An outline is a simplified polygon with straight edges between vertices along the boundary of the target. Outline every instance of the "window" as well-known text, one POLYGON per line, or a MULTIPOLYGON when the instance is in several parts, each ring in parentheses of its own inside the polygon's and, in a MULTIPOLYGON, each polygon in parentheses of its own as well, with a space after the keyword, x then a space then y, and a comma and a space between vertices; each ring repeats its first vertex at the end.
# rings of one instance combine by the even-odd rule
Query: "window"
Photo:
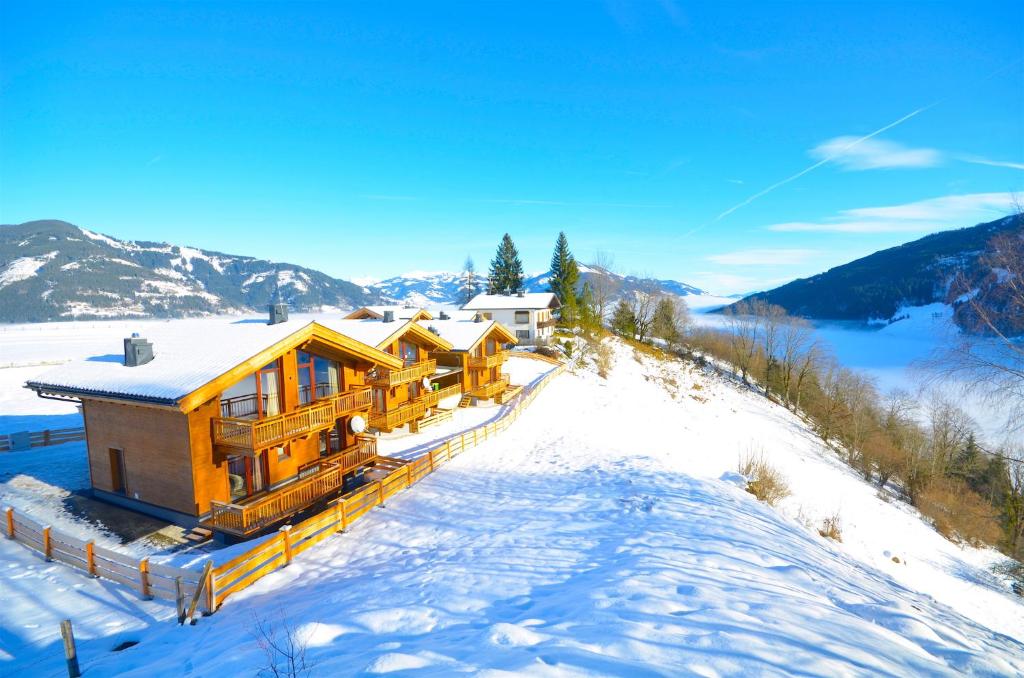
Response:
POLYGON ((530 338, 530 330, 516 330, 516 338, 521 340, 530 338))
POLYGON ((400 356, 407 367, 418 362, 418 349, 416 345, 410 342, 400 340, 399 345, 400 356))
POLYGON ((515 311, 515 324, 529 324, 529 311, 515 311))
POLYGON ((123 450, 116 448, 108 448, 111 476, 111 487, 113 492, 120 494, 127 494, 124 465, 123 450))
POLYGON ((284 445, 276 448, 276 454, 277 461, 282 461, 286 460, 290 458, 290 449, 288 445, 284 445))

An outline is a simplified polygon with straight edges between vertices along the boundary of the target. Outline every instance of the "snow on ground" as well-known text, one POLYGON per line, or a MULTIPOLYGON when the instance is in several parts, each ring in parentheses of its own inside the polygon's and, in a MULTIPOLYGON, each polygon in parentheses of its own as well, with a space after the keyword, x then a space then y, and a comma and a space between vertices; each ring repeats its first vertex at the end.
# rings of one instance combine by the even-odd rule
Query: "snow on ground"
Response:
MULTIPOLYGON (((968 672, 984 675, 1020 675, 1024 670, 1024 608, 984 568, 998 558, 992 551, 960 548, 942 539, 906 506, 887 502, 819 445, 796 416, 731 383, 682 365, 658 363, 618 345, 614 370, 606 382, 589 371, 557 378, 506 433, 464 454, 355 524, 348 533, 331 538, 227 601, 216 615, 184 629, 171 623, 167 607, 137 602, 133 592, 81 578, 81 590, 19 546, 0 541, 0 554, 10 563, 0 603, 1 647, 10 655, 3 672, 59 675, 63 669, 55 620, 66 613, 76 621, 82 665, 91 675, 168 676, 251 675, 266 665, 253 633, 256 618, 290 626, 307 639, 316 674, 512 675, 788 675, 941 675, 968 672), (742 490, 734 470, 740 453, 759 447, 788 478, 794 495, 773 510, 742 490), (839 510, 844 542, 828 542, 807 526, 839 510), (141 642, 121 653, 109 650, 124 638, 141 642), (18 589, 5 584, 18 575, 18 589)), ((544 368, 517 358, 508 371, 544 368)))

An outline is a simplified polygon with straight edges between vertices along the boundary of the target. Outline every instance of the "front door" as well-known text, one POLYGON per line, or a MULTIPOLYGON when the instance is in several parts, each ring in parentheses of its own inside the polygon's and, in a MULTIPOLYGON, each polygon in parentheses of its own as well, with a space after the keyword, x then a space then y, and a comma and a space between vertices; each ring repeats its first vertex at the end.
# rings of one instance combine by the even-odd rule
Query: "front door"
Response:
POLYGON ((109 456, 111 479, 111 485, 113 493, 124 494, 127 492, 125 481, 123 450, 115 448, 108 448, 109 456))

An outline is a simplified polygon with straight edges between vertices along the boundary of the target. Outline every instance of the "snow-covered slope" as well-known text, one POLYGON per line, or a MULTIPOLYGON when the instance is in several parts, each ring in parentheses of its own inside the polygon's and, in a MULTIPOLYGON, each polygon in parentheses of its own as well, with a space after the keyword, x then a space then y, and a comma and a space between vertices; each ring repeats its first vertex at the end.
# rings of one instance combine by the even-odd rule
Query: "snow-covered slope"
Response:
POLYGON ((0 556, 8 563, 0 593, 0 647, 22 648, 0 662, 0 672, 56 674, 63 669, 57 632, 25 627, 69 615, 76 619, 80 655, 89 675, 170 676, 253 675, 267 664, 254 636, 255 618, 294 628, 307 642, 317 675, 500 673, 547 675, 954 675, 1020 675, 1024 670, 1024 608, 987 569, 999 555, 948 543, 905 505, 884 499, 824 449, 796 416, 729 382, 680 363, 661 363, 615 343, 613 369, 605 381, 588 368, 556 379, 507 433, 468 452, 339 535, 300 555, 292 565, 263 579, 195 627, 176 627, 169 607, 143 602, 114 585, 68 576, 62 565, 44 563, 0 539, 0 556), (787 478, 794 494, 774 510, 741 490, 734 470, 740 453, 759 448, 787 478), (824 540, 813 527, 837 511, 842 519, 843 543, 824 540), (117 654, 109 650, 123 639, 140 643, 117 654), (18 612, 32 605, 32 619, 18 612), (18 641, 33 637, 28 650, 18 641))

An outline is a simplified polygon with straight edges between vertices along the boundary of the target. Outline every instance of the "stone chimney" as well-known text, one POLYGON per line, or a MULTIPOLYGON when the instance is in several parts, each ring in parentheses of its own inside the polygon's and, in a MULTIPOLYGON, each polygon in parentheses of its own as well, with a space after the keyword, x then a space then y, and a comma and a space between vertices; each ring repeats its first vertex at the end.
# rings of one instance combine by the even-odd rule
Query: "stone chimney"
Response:
POLYGON ((274 325, 286 322, 288 319, 288 309, 286 304, 282 303, 274 303, 269 305, 269 314, 268 325, 274 325))
POLYGON ((392 310, 385 310, 383 313, 383 323, 389 323, 394 322, 395 318, 394 311, 392 310))
POLYGON ((130 338, 124 338, 124 366, 133 367, 143 365, 153 360, 154 356, 153 347, 152 343, 147 340, 140 337, 138 333, 133 333, 130 338))

